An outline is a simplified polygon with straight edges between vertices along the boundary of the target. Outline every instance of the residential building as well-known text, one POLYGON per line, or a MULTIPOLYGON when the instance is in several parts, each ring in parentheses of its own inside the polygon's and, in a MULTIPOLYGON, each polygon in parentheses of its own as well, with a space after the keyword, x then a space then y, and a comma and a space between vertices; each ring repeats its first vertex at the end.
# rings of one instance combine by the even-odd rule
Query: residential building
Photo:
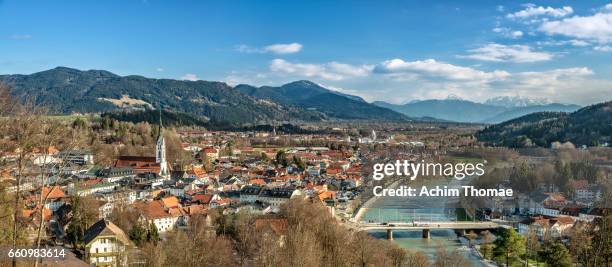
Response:
POLYGON ((94 162, 94 156, 92 152, 91 151, 83 150, 68 150, 66 151, 62 151, 57 154, 57 158, 61 159, 62 161, 71 163, 79 165, 84 165, 93 164, 94 162))
POLYGON ((108 220, 102 219, 97 222, 87 229, 84 235, 83 240, 85 244, 85 260, 93 266, 125 266, 127 262, 127 249, 133 245, 125 233, 117 226, 108 220))

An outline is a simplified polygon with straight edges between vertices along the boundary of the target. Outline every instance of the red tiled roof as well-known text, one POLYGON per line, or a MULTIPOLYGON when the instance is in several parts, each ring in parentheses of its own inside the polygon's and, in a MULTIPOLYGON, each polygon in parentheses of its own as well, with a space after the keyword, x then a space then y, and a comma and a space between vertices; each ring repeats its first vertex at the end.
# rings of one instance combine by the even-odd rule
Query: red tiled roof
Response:
POLYGON ((168 197, 162 198, 161 200, 165 208, 174 208, 179 207, 180 204, 178 198, 174 196, 170 196, 168 197))
POLYGON ((170 214, 165 210, 162 202, 158 200, 159 201, 152 201, 147 203, 141 202, 135 202, 134 205, 138 210, 140 210, 147 219, 154 219, 161 218, 170 217, 170 214))
POLYGON ((196 204, 192 205, 183 207, 183 210, 186 214, 191 215, 204 214, 206 213, 208 209, 203 205, 199 205, 196 204))
POLYGON ((318 196, 321 201, 322 201, 326 199, 335 199, 336 193, 333 191, 327 191, 320 193, 318 196))
POLYGON ((160 170, 160 164, 156 162, 156 157, 138 156, 121 156, 117 158, 114 164, 114 167, 132 167, 135 173, 148 173, 146 172, 154 173, 158 173, 160 170))
POLYGON ((44 187, 42 191, 43 197, 47 196, 47 198, 51 200, 56 199, 62 198, 66 197, 65 193, 63 192, 59 186, 54 186, 50 188, 46 187, 44 187))
POLYGON ((265 218, 259 218, 261 219, 256 219, 255 224, 255 228, 260 230, 265 227, 270 227, 276 234, 281 235, 285 234, 287 232, 288 224, 288 220, 284 218, 277 218, 273 219, 265 218))
POLYGON ((252 179, 247 183, 254 185, 264 185, 266 184, 265 180, 261 179, 252 179))
POLYGON ((213 197, 213 195, 209 194, 197 194, 199 195, 195 195, 192 199, 192 202, 198 202, 202 204, 209 204, 213 197))

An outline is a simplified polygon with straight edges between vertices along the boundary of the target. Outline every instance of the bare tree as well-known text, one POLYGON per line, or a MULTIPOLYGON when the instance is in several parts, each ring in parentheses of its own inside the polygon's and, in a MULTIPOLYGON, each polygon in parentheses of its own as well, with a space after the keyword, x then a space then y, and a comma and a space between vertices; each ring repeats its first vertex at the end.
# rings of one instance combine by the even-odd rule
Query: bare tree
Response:
MULTIPOLYGON (((4 150, 16 152, 15 176, 16 182, 16 195, 14 203, 13 246, 17 244, 18 222, 19 214, 22 209, 20 201, 23 181, 26 171, 39 171, 39 178, 37 183, 40 187, 39 197, 37 201, 38 216, 38 226, 35 243, 38 249, 41 244, 44 227, 44 208, 52 190, 47 190, 47 194, 44 194, 45 188, 50 185, 47 181, 54 170, 60 170, 69 162, 65 160, 58 160, 50 153, 50 149, 55 147, 67 150, 73 149, 82 138, 75 130, 62 123, 48 116, 48 110, 29 99, 20 99, 12 98, 9 90, 6 86, 0 85, 0 93, 1 115, 5 115, 4 121, 0 127, 0 131, 4 137, 1 142, 4 150), (38 170, 31 169, 37 164, 38 170)), ((39 262, 34 263, 37 267, 39 262)), ((57 178, 53 184, 57 182, 57 178)))
MULTIPOLYGON (((35 247, 40 248, 42 239, 43 232, 45 228, 44 212, 42 212, 47 203, 50 194, 61 178, 63 169, 72 166, 71 162, 68 157, 72 151, 82 146, 83 140, 80 128, 72 128, 48 116, 41 115, 39 119, 38 130, 36 141, 41 152, 38 163, 40 170, 40 189, 38 205, 41 209, 35 247), (65 153, 59 157, 50 154, 52 148, 59 148, 65 153), (49 178, 55 174, 55 179, 50 183, 49 178), (49 188, 46 194, 44 188, 49 188)), ((39 266, 40 262, 36 260, 35 267, 39 266)))
POLYGON ((460 252, 456 249, 450 252, 443 246, 439 243, 436 253, 436 259, 433 266, 438 267, 462 267, 471 266, 471 265, 464 256, 460 254, 460 252))
POLYGON ((425 254, 423 252, 419 251, 415 251, 413 252, 409 252, 408 258, 407 261, 407 266, 414 267, 426 267, 430 266, 429 260, 425 254))
POLYGON ((530 226, 528 230, 527 234, 525 238, 526 239, 527 257, 533 258, 537 260, 538 254, 541 248, 540 242, 539 242, 536 230, 533 226, 530 226))
POLYGON ((495 239, 495 237, 492 233, 488 231, 485 231, 481 233, 481 251, 485 259, 490 259, 492 256, 493 249, 492 244, 495 239))
POLYGON ((388 244, 391 246, 385 250, 387 251, 387 256, 391 262, 390 261, 390 266, 399 267, 405 266, 407 264, 409 256, 406 250, 397 246, 393 244, 388 244))
MULTIPOLYGON (((21 202, 22 185, 26 174, 26 167, 31 158, 33 149, 37 147, 38 125, 40 118, 38 109, 34 108, 35 106, 29 103, 22 104, 10 95, 10 91, 8 87, 4 85, 0 85, 0 101, 2 102, 1 115, 6 116, 0 119, 4 120, 0 125, 0 130, 4 138, 1 139, 3 150, 16 152, 15 158, 14 175, 16 182, 15 189, 15 196, 13 204, 12 247, 15 248, 18 243, 18 234, 20 230, 19 221, 20 213, 22 209, 21 202)), ((16 267, 16 262, 14 259, 12 265, 16 267)))

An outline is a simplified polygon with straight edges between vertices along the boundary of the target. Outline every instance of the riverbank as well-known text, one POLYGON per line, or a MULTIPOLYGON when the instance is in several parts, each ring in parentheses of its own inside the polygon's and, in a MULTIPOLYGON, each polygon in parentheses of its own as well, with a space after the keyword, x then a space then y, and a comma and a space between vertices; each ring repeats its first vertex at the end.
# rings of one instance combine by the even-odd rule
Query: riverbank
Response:
MULTIPOLYGON (((353 217, 351 219, 352 222, 360 222, 363 216, 368 210, 371 205, 377 201, 380 197, 381 196, 373 196, 373 197, 369 199, 358 208, 357 212, 355 212, 353 217)), ((400 180, 397 180, 391 184, 389 188, 396 188, 399 184, 400 180)))

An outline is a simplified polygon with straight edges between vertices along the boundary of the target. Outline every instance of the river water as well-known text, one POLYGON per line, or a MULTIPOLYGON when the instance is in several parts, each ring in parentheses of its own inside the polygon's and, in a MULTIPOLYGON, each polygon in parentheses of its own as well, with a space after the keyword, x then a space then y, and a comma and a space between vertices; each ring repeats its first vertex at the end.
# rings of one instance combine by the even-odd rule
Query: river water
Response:
MULTIPOLYGON (((457 220, 456 208, 449 208, 448 202, 445 198, 433 197, 379 197, 369 208, 361 220, 371 222, 402 222, 425 221, 453 221, 457 220)), ((393 233, 394 242, 404 248, 423 251, 432 261, 435 257, 436 251, 439 246, 442 246, 449 250, 457 249, 463 247, 458 238, 453 230, 434 230, 432 229, 430 233, 430 239, 422 239, 422 231, 404 231, 394 230, 393 233)), ((461 250, 461 254, 475 267, 486 266, 480 261, 478 257, 468 250, 461 250)), ((386 231, 371 231, 370 235, 379 238, 386 238, 386 231)))

